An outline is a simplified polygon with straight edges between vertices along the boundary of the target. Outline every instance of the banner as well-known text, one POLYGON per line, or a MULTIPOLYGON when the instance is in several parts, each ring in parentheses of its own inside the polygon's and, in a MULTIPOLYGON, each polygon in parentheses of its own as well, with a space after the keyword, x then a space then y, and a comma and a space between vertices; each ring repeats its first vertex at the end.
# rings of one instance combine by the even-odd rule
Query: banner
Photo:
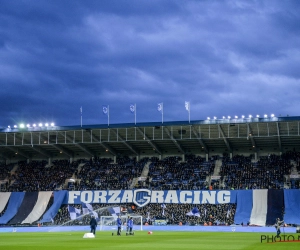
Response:
POLYGON ((231 191, 227 190, 212 191, 206 190, 165 190, 163 191, 159 190, 137 189, 135 190, 112 190, 90 191, 69 191, 68 194, 67 200, 64 201, 64 204, 76 204, 87 203, 91 204, 93 203, 112 204, 133 203, 140 207, 142 207, 150 203, 169 204, 218 204, 235 203, 236 198, 231 196, 231 191))

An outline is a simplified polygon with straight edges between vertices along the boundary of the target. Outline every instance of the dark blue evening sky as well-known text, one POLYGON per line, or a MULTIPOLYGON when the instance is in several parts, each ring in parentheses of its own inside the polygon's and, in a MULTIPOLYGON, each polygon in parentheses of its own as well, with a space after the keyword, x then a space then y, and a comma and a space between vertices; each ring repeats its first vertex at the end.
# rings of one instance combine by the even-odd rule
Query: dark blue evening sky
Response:
POLYGON ((161 113, 157 111, 158 102, 163 104, 163 121, 181 121, 188 120, 188 113, 185 108, 185 101, 190 101, 190 120, 201 120, 211 117, 275 114, 277 116, 300 116, 300 0, 239 0, 235 1, 203 0, 192 1, 156 0, 103 0, 99 1, 57 0, 0 0, 0 87, 1 109, 0 128, 15 124, 52 121, 59 125, 80 125, 80 107, 82 107, 82 125, 103 124, 107 123, 107 118, 102 111, 102 105, 109 105, 109 123, 134 123, 134 117, 129 108, 130 104, 136 104, 136 122, 159 122, 162 118, 161 113))

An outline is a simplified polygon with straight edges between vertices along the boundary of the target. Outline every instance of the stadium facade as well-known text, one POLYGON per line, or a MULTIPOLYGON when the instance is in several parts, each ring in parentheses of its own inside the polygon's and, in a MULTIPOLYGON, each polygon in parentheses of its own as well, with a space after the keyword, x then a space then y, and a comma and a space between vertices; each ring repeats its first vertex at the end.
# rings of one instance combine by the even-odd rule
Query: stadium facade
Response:
POLYGON ((207 159, 211 156, 226 153, 231 157, 237 154, 254 155, 256 159, 260 156, 271 154, 279 155, 287 151, 300 149, 300 117, 282 117, 225 119, 190 121, 137 123, 103 125, 63 126, 12 128, 4 128, 0 130, 0 156, 7 164, 21 160, 33 160, 48 159, 50 164, 53 159, 74 159, 97 157, 112 157, 116 162, 116 157, 121 156, 135 157, 139 159, 145 156, 156 156, 160 159, 172 155, 180 155, 184 161, 185 155, 190 154, 199 155, 207 159))

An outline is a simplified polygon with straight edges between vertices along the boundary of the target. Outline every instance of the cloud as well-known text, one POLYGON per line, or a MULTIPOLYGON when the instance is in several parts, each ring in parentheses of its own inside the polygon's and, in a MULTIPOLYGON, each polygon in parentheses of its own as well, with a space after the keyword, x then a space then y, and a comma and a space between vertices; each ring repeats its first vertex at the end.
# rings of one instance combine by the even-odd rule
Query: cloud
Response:
POLYGON ((187 119, 187 113, 184 107, 184 101, 191 101, 191 119, 204 119, 208 116, 237 115, 253 113, 277 113, 298 115, 299 71, 299 3, 294 1, 265 1, 188 1, 181 3, 170 1, 68 1, 33 1, 3 2, 0 11, 0 95, 3 106, 3 125, 20 120, 28 120, 52 118, 61 125, 72 125, 79 124, 79 107, 83 106, 85 124, 107 123, 101 112, 101 104, 109 104, 111 108, 111 123, 123 123, 132 122, 132 114, 128 111, 130 103, 137 103, 137 121, 149 122, 162 120, 156 109, 157 102, 164 102, 165 120, 174 121, 187 119))

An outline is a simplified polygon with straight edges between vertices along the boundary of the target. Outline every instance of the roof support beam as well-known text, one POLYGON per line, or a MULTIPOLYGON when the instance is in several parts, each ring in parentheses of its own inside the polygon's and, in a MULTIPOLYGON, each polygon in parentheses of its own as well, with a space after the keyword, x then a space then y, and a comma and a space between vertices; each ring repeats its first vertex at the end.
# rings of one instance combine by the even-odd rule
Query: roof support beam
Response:
MULTIPOLYGON (((51 158, 51 155, 46 152, 46 151, 41 148, 34 145, 31 145, 31 148, 37 152, 47 157, 47 158, 51 158)), ((28 147, 30 147, 29 145, 28 147)))
MULTIPOLYGON (((24 144, 25 142, 25 146, 29 147, 40 154, 41 154, 47 157, 47 158, 51 158, 51 155, 46 152, 46 151, 39 147, 33 145, 33 143, 32 145, 30 141, 20 138, 21 137, 17 135, 19 134, 15 134, 15 137, 18 138, 18 139, 23 141, 24 144)), ((29 156, 28 158, 30 158, 29 156)))
POLYGON ((52 146, 64 154, 71 158, 75 157, 74 156, 74 152, 71 151, 60 145, 56 144, 51 144, 51 146, 52 146))
POLYGON ((30 159, 32 157, 30 156, 21 150, 17 147, 15 146, 11 146, 13 147, 7 146, 9 147, 5 147, 12 151, 16 154, 20 155, 26 158, 26 159, 30 159))
POLYGON ((248 134, 247 139, 250 139, 252 146, 255 150, 256 152, 257 150, 257 149, 255 141, 253 135, 252 130, 249 123, 247 123, 248 134))
POLYGON ((278 143, 280 151, 281 153, 282 151, 282 145, 281 141, 280 132, 279 124, 280 123, 276 122, 277 131, 278 139, 278 143))
POLYGON ((70 137, 72 136, 66 135, 63 133, 60 134, 63 136, 65 136, 66 139, 71 142, 76 146, 91 156, 95 156, 96 155, 95 153, 91 151, 81 143, 76 143, 74 142, 74 138, 70 137))
MULTIPOLYGON (((26 159, 30 159, 31 157, 31 156, 27 154, 20 149, 16 146, 6 146, 4 147, 12 151, 16 154, 20 155, 26 158, 26 159)), ((2 141, 0 141, 1 146, 2 145, 7 145, 2 141)), ((3 155, 2 156, 3 158, 3 155)))
MULTIPOLYGON (((74 157, 74 152, 71 151, 60 145, 56 144, 50 144, 50 145, 66 155, 71 158, 74 157)), ((45 141, 48 141, 48 138, 44 136, 41 136, 41 139, 45 141)))
POLYGON ((162 152, 161 151, 154 142, 152 142, 144 132, 138 127, 136 127, 136 128, 141 135, 143 135, 144 139, 147 140, 147 141, 155 150, 159 155, 162 155, 162 152))
POLYGON ((138 156, 140 154, 126 141, 113 129, 111 129, 112 133, 113 131, 117 137, 118 138, 119 138, 121 142, 129 148, 132 152, 138 156))
POLYGON ((219 125, 221 124, 218 124, 218 128, 220 133, 221 133, 222 136, 226 146, 229 152, 232 152, 232 149, 227 139, 228 138, 226 138, 221 126, 219 125))
POLYGON ((206 145, 202 139, 200 138, 198 133, 194 127, 192 125, 191 128, 193 133, 196 137, 201 146, 204 150, 207 154, 208 153, 208 149, 206 145))
POLYGON ((99 143, 104 149, 109 151, 113 156, 116 156, 117 154, 115 150, 105 143, 101 142, 92 132, 93 131, 90 131, 90 135, 92 139, 93 140, 99 143))
POLYGON ((76 143, 75 145, 85 152, 91 156, 95 156, 95 153, 94 153, 88 149, 83 145, 80 143, 76 143))
POLYGON ((167 134, 174 143, 178 149, 182 154, 185 154, 185 152, 181 146, 178 142, 171 134, 168 128, 166 127, 164 127, 164 129, 167 134))

